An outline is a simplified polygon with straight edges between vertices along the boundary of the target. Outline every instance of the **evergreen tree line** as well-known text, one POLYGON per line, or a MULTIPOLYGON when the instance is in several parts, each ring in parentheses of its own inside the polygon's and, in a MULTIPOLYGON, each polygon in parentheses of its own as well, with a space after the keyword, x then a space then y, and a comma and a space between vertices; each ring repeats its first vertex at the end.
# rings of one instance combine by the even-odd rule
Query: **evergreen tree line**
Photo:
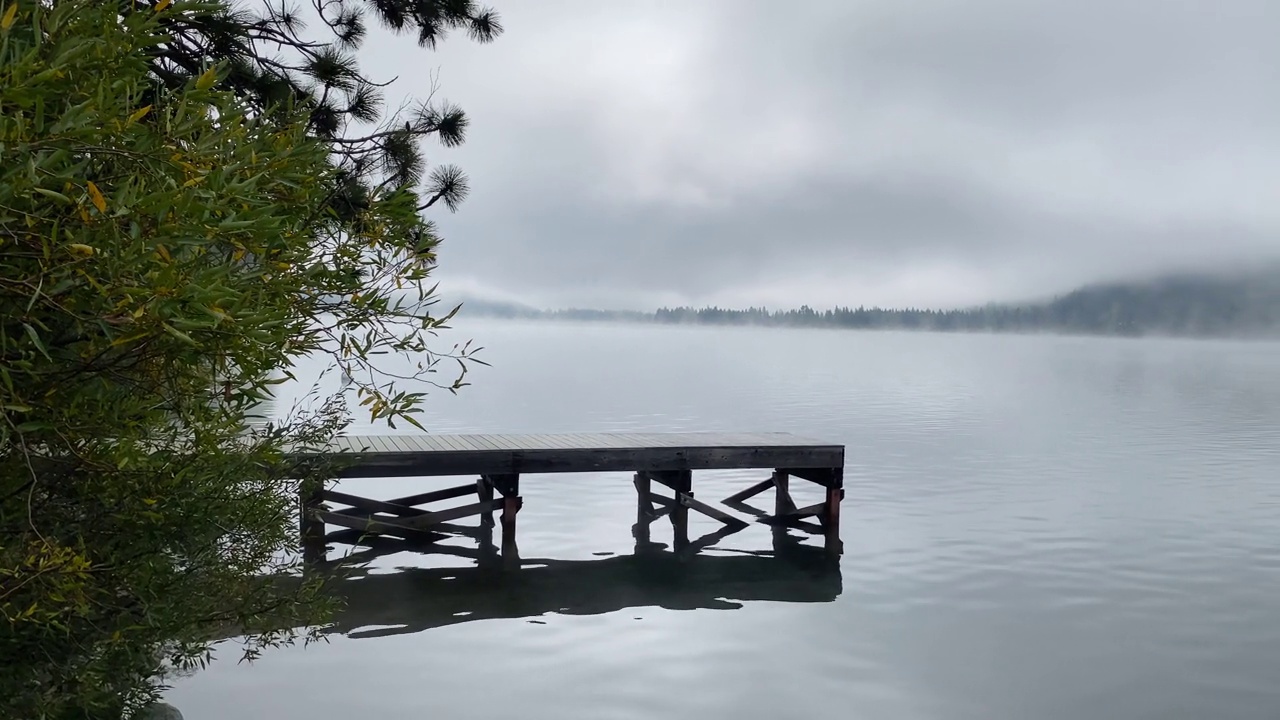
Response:
POLYGON ((634 321, 679 324, 744 325, 899 330, 993 332, 1047 332, 1130 336, 1153 335, 1194 336, 1280 336, 1280 272, 1269 271, 1231 277, 1188 276, 1168 278, 1148 283, 1122 283, 1085 287, 1047 302, 1020 304, 997 304, 961 309, 889 309, 877 307, 838 307, 822 310, 805 305, 796 309, 772 310, 762 307, 735 309, 716 307, 663 307, 652 313, 582 309, 496 312, 489 308, 487 314, 517 317, 589 321, 634 321))

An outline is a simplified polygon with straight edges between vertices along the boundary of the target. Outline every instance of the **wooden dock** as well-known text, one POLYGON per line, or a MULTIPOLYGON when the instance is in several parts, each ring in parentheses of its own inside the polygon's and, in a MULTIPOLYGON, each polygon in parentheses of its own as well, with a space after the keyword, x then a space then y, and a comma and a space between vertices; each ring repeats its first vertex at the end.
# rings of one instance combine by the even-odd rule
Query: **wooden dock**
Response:
POLYGON ((548 435, 370 435, 339 438, 328 451, 351 456, 339 478, 363 478, 469 476, 477 480, 382 501, 324 488, 307 488, 302 491, 300 521, 303 544, 309 559, 323 559, 329 543, 385 546, 389 537, 393 544, 430 550, 441 540, 456 534, 483 536, 493 529, 495 512, 500 516, 503 558, 518 560, 515 541, 516 517, 522 506, 521 476, 585 472, 630 472, 637 494, 637 520, 632 530, 639 544, 650 544, 650 525, 666 515, 673 528, 673 548, 691 553, 749 525, 752 520, 823 535, 827 549, 839 553, 840 502, 843 498, 844 447, 780 433, 725 434, 713 433, 597 433, 548 435), (757 469, 770 471, 768 476, 715 504, 694 497, 693 470, 757 469), (826 490, 822 503, 797 508, 789 491, 791 478, 817 484, 826 490), (721 522, 721 529, 691 542, 687 535, 690 510, 721 522), (745 501, 772 489, 774 506, 766 511, 745 501), (478 516, 479 527, 458 525, 453 521, 478 516), (473 502, 441 508, 440 503, 464 498, 473 502))

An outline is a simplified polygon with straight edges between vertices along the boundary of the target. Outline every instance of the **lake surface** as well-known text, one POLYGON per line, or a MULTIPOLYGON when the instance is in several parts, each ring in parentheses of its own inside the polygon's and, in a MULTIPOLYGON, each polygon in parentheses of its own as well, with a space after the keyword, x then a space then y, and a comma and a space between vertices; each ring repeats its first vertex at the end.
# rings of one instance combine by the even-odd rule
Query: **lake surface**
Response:
MULTIPOLYGON (((634 490, 627 475, 530 476, 524 482, 518 545, 529 567, 506 577, 479 574, 464 561, 406 554, 379 558, 354 592, 343 630, 324 645, 271 651, 253 665, 237 665, 238 649, 226 646, 210 669, 178 681, 168 697, 189 720, 390 717, 574 719, 970 718, 986 720, 1129 718, 1278 718, 1280 706, 1280 345, 1263 343, 516 323, 466 321, 493 367, 478 369, 461 395, 434 394, 424 423, 435 432, 788 431, 847 444, 844 552, 837 569, 810 562, 807 537, 780 538, 756 524, 685 564, 633 557, 634 490)), ((756 472, 694 473, 699 498, 721 498, 763 476, 756 472)), ((410 494, 432 481, 358 481, 373 496, 410 494)), ((654 523, 654 540, 669 541, 670 527, 654 523)))

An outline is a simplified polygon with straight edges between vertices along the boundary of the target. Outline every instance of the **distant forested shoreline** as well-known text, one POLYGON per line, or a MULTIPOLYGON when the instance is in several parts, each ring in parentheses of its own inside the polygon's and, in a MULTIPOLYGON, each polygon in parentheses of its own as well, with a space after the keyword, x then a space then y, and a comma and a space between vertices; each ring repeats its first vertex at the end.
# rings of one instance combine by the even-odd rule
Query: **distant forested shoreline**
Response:
POLYGON ((473 316, 561 320, 855 329, 912 330, 943 332, 1052 332, 1056 333, 1131 336, 1153 335, 1203 337, 1280 337, 1280 273, 1267 272, 1227 277, 1181 276, 1140 283, 1117 283, 1084 287, 1049 301, 1019 304, 993 304, 972 308, 944 310, 906 308, 850 307, 816 309, 806 305, 790 310, 771 310, 760 307, 742 309, 681 307, 661 308, 653 312, 582 309, 540 310, 517 304, 465 301, 463 312, 473 316))

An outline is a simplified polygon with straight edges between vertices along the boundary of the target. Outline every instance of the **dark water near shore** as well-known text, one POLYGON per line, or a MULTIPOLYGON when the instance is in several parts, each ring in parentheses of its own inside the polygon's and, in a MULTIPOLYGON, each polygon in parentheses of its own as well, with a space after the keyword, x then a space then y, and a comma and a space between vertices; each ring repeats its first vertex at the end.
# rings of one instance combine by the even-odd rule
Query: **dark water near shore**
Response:
MULTIPOLYGON (((478 573, 463 561, 402 554, 381 559, 350 587, 352 606, 327 645, 273 651, 251 666, 237 665, 233 646, 208 670, 179 681, 168 697, 189 720, 390 717, 600 719, 619 718, 968 718, 994 720, 1073 718, 1278 718, 1280 710, 1280 344, 472 322, 467 329, 485 345, 491 363, 459 397, 435 394, 424 423, 435 432, 569 432, 623 430, 785 430, 848 444, 843 555, 837 568, 825 568, 805 551, 808 537, 775 538, 765 526, 752 526, 687 564, 633 557, 634 492, 626 475, 534 476, 525 481, 518 543, 530 567, 505 580, 478 573)), ((694 476, 700 498, 724 497, 761 475, 720 471, 694 476)), ((390 496, 418 491, 421 481, 362 481, 361 489, 390 496)), ((666 540, 670 529, 656 523, 654 540, 666 540)))

